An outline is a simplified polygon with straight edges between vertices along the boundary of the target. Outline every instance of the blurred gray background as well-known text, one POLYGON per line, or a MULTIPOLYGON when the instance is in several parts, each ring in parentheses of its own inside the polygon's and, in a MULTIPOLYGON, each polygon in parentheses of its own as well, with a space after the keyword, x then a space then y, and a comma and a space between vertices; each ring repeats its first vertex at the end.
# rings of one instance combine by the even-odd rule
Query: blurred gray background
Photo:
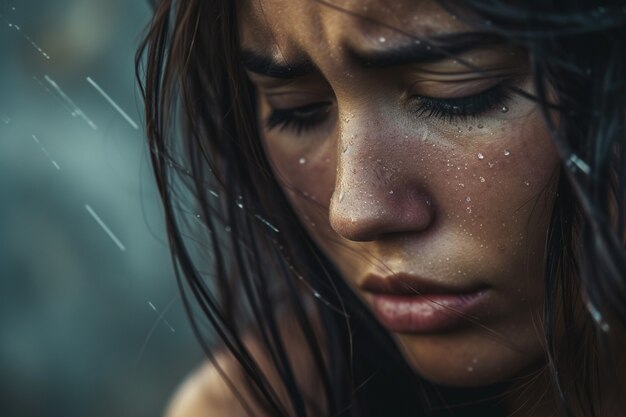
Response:
POLYGON ((159 202, 150 171, 143 130, 140 99, 134 78, 133 58, 141 34, 151 15, 147 0, 0 0, 0 417, 49 416, 70 417, 159 416, 178 382, 203 359, 183 312, 169 258, 159 202))

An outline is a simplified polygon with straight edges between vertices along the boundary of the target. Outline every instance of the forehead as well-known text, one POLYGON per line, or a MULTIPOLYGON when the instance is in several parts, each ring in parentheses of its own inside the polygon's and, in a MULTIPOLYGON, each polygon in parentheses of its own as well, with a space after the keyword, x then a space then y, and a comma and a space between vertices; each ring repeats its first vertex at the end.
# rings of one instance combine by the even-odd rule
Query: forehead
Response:
POLYGON ((452 32, 465 28, 462 23, 434 1, 428 0, 395 0, 391 1, 375 0, 243 0, 238 7, 240 33, 243 47, 271 54, 279 60, 283 60, 304 55, 315 60, 315 54, 327 56, 340 53, 345 49, 369 49, 374 50, 397 43, 405 43, 411 39, 425 39, 433 35, 452 32))

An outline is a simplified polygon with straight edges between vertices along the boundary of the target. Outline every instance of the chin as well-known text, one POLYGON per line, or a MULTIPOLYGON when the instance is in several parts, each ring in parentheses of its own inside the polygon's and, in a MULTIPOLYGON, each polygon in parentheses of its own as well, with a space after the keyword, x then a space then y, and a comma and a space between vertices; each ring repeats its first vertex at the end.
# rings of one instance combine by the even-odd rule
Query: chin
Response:
POLYGON ((415 335, 411 334, 396 335, 397 341, 410 365, 421 376, 427 380, 438 385, 457 387, 482 387, 531 374, 541 366, 543 356, 541 346, 536 346, 530 351, 526 345, 523 349, 516 348, 513 344, 497 340, 493 336, 457 334, 415 335))

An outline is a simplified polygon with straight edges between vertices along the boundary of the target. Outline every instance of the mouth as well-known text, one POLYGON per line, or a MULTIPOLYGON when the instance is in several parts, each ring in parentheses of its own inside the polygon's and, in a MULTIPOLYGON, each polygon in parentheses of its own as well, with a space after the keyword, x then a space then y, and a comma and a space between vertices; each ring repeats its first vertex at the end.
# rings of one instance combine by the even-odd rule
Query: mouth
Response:
POLYGON ((433 333, 449 331, 476 321, 474 314, 480 313, 490 292, 487 286, 481 285, 470 286, 446 285, 436 284, 408 274, 396 274, 385 277, 374 275, 368 275, 360 285, 374 313, 382 324, 392 332, 403 333, 433 333))

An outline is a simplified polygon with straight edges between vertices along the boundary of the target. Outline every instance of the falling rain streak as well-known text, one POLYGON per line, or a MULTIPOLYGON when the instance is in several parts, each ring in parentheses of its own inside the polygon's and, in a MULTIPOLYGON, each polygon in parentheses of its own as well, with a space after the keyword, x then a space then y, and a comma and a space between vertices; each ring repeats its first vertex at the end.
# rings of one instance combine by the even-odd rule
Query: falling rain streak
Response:
POLYGON ((20 33, 29 44, 47 60, 50 60, 50 56, 35 42, 33 41, 31 37, 23 32, 20 26, 13 23, 4 17, 4 15, 0 14, 0 18, 7 24, 9 28, 13 29, 20 33))
POLYGON ((171 325, 164 317, 165 314, 167 310, 161 313, 159 312, 152 302, 148 301, 149 306, 158 314, 158 320, 162 320, 165 325, 169 328, 171 332, 175 333, 175 330, 171 325))
POLYGON ((55 81, 51 79, 48 75, 44 75, 44 78, 48 83, 57 93, 65 102, 69 107, 70 112, 72 116, 81 118, 94 130, 98 129, 94 122, 70 99, 55 81))
POLYGON ((11 120, 7 115, 3 114, 1 115, 0 116, 0 120, 7 125, 9 124, 11 120))
POLYGON ((119 249, 126 252, 126 248, 101 219, 95 212, 90 205, 86 204, 85 207, 88 212, 109 236, 119 248, 119 249))
POLYGON ((40 79, 35 76, 31 77, 50 95, 62 105, 68 112, 72 114, 72 116, 76 116, 75 115, 72 109, 68 107, 67 103, 64 101, 58 96, 51 91, 40 79))
POLYGON ((41 143, 35 134, 32 134, 32 137, 34 140, 40 147, 45 156, 48 158, 56 169, 59 170, 61 169, 57 162, 53 159, 45 148, 41 143))
POLYGON ((118 112, 134 129, 138 130, 139 128, 138 124, 134 121, 132 119, 111 97, 92 79, 92 78, 88 77, 86 79, 118 112))
POLYGON ((256 213, 255 217, 264 224, 272 230, 277 233, 279 233, 279 229, 278 229, 274 226, 268 221, 261 216, 257 214, 256 213))

